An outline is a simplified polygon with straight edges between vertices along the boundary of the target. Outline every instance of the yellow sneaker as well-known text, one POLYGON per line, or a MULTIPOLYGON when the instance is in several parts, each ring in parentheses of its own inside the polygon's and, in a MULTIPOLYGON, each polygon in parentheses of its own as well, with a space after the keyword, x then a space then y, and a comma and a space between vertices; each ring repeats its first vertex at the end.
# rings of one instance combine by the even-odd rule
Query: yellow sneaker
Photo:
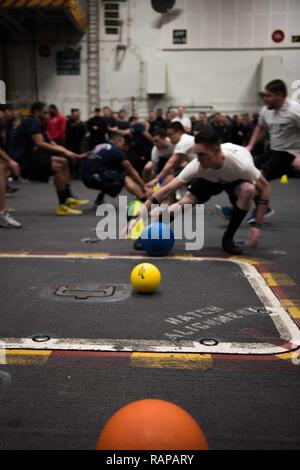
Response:
POLYGON ((80 199, 72 197, 71 197, 66 200, 66 205, 72 207, 70 208, 75 208, 89 204, 90 201, 86 199, 80 199))
POLYGON ((75 216, 82 215, 82 211, 80 210, 76 210, 71 208, 66 205, 61 205, 63 204, 59 205, 58 205, 56 209, 56 215, 59 216, 75 216))

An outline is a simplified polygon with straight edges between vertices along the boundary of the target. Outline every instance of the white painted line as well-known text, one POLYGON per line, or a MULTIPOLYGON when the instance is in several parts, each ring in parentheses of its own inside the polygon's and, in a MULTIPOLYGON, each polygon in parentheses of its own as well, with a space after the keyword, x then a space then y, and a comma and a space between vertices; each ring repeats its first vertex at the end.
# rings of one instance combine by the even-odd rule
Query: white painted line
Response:
POLYGON ((224 354, 237 354, 250 355, 267 354, 271 355, 289 352, 289 349, 272 345, 267 343, 219 343, 218 345, 209 347, 195 341, 182 341, 170 342, 172 341, 135 340, 95 339, 96 340, 67 338, 63 339, 52 339, 42 343, 33 341, 31 338, 3 338, 2 340, 5 344, 6 349, 54 350, 75 351, 121 352, 136 352, 179 353, 202 353, 211 354, 215 353, 224 354))
MULTIPOLYGON (((187 353, 216 354, 271 355, 284 353, 298 349, 300 342, 300 330, 262 277, 253 265, 234 259, 206 257, 206 258, 183 256, 179 257, 167 257, 154 259, 175 259, 181 261, 199 262, 204 261, 218 261, 238 264, 266 310, 274 324, 284 344, 280 347, 269 343, 232 343, 228 342, 220 343, 214 346, 208 346, 195 341, 152 341, 146 340, 88 339, 51 339, 46 342, 38 343, 29 338, 6 338, 0 339, 2 346, 8 349, 58 350, 73 351, 131 352, 187 353)), ((117 260, 124 259, 140 260, 149 258, 141 256, 113 256, 106 254, 96 254, 93 258, 88 254, 77 255, 71 256, 51 255, 14 255, 5 257, 12 258, 63 259, 73 258, 78 259, 117 260)))

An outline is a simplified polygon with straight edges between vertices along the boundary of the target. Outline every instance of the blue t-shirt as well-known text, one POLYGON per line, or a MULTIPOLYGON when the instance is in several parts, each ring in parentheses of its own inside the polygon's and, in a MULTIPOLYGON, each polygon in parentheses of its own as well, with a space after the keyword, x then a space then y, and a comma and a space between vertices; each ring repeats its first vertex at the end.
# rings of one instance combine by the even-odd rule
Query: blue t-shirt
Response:
POLYGON ((84 164, 83 171, 83 175, 88 175, 101 172, 105 170, 112 170, 123 173, 124 171, 122 164, 123 161, 128 159, 125 153, 119 148, 113 144, 107 143, 98 145, 94 148, 87 159, 84 164))
POLYGON ((18 162, 22 167, 26 167, 26 165, 35 148, 35 144, 32 137, 36 134, 42 134, 46 142, 49 142, 49 140, 45 134, 45 126, 33 116, 29 116, 21 122, 21 123, 16 129, 12 137, 10 145, 10 149, 12 158, 18 162))

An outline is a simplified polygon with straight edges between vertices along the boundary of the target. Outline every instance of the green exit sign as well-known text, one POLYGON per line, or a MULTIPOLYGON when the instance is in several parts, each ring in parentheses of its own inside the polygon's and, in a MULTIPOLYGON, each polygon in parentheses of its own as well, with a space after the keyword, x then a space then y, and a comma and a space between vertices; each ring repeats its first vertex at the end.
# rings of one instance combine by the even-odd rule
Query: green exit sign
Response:
POLYGON ((173 44, 187 44, 187 30, 173 30, 173 44))

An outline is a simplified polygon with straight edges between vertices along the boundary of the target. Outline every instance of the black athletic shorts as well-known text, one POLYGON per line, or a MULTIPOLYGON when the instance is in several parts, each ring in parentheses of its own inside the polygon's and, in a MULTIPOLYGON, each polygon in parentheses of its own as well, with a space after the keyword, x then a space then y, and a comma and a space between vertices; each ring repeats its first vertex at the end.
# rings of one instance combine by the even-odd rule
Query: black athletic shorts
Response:
POLYGON ((116 197, 120 193, 124 186, 125 178, 125 174, 112 170, 104 170, 103 172, 95 173, 89 173, 87 172, 82 175, 82 180, 85 186, 90 189, 94 189, 102 192, 112 197, 116 197))
POLYGON ((295 176, 296 173, 292 166, 295 156, 287 152, 271 150, 255 158, 255 164, 263 173, 265 177, 268 181, 274 180, 280 178, 284 175, 288 175, 290 177, 295 176))
POLYGON ((237 186, 242 183, 247 182, 249 183, 249 181, 242 180, 238 180, 234 182, 230 183, 219 183, 211 182, 201 178, 200 178, 193 181, 188 187, 188 191, 194 195, 197 199, 199 204, 203 204, 207 202, 212 196, 216 196, 224 191, 228 194, 230 201, 233 205, 235 205, 237 198, 234 194, 234 191, 237 186))
POLYGON ((27 179, 34 181, 44 182, 48 182, 50 177, 53 173, 52 168, 51 155, 43 150, 38 150, 31 155, 28 159, 24 168, 22 168, 22 176, 27 179))

